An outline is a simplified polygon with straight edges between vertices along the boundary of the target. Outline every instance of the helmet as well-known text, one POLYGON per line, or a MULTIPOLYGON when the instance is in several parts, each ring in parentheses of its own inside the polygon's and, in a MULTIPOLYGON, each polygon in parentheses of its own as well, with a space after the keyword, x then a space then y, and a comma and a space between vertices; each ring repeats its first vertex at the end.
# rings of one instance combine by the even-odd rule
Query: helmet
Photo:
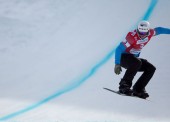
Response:
POLYGON ((139 22, 138 26, 137 30, 138 28, 138 32, 142 33, 146 33, 149 32, 150 27, 150 23, 147 21, 143 21, 139 22))

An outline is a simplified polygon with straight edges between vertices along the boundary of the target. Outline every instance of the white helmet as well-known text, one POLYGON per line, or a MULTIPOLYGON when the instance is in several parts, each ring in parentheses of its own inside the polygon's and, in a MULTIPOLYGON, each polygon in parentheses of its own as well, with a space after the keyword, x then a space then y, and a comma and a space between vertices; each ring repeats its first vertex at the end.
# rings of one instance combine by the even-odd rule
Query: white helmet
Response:
POLYGON ((147 21, 141 21, 140 23, 139 21, 138 27, 138 31, 142 33, 145 33, 149 31, 150 27, 150 23, 147 21))

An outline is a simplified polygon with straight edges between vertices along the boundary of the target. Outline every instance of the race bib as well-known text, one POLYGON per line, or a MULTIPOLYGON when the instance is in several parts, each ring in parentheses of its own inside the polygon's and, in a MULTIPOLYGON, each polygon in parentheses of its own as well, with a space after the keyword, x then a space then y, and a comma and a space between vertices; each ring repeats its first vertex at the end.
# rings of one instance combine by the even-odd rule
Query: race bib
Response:
POLYGON ((132 54, 138 55, 141 51, 142 50, 139 50, 132 48, 129 52, 132 54))

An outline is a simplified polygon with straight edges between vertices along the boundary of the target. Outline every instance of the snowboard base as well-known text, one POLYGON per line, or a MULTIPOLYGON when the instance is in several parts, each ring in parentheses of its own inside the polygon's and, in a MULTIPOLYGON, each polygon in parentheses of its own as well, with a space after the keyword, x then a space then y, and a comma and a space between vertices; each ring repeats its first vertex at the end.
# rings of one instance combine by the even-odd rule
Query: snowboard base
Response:
POLYGON ((102 88, 104 89, 111 92, 115 93, 122 96, 127 96, 141 99, 148 100, 147 98, 141 98, 133 95, 129 95, 123 94, 118 91, 107 88, 102 88))

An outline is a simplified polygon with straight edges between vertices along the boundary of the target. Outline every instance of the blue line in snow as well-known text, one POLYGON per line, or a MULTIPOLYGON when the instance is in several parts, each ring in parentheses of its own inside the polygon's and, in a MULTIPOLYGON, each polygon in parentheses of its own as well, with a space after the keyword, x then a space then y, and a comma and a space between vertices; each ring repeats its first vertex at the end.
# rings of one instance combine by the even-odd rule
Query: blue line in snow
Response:
MULTIPOLYGON (((64 88, 58 91, 54 94, 44 99, 43 100, 31 105, 27 107, 12 113, 7 115, 0 118, 0 121, 3 121, 8 120, 25 113, 34 109, 44 104, 57 97, 61 96, 61 95, 73 90, 81 85, 88 79, 96 73, 104 64, 111 59, 115 52, 115 48, 110 52, 98 63, 94 66, 81 78, 75 81, 74 81, 70 84, 64 88)), ((152 0, 148 9, 145 14, 141 19, 142 20, 148 20, 150 17, 158 1, 159 0, 152 0)))

